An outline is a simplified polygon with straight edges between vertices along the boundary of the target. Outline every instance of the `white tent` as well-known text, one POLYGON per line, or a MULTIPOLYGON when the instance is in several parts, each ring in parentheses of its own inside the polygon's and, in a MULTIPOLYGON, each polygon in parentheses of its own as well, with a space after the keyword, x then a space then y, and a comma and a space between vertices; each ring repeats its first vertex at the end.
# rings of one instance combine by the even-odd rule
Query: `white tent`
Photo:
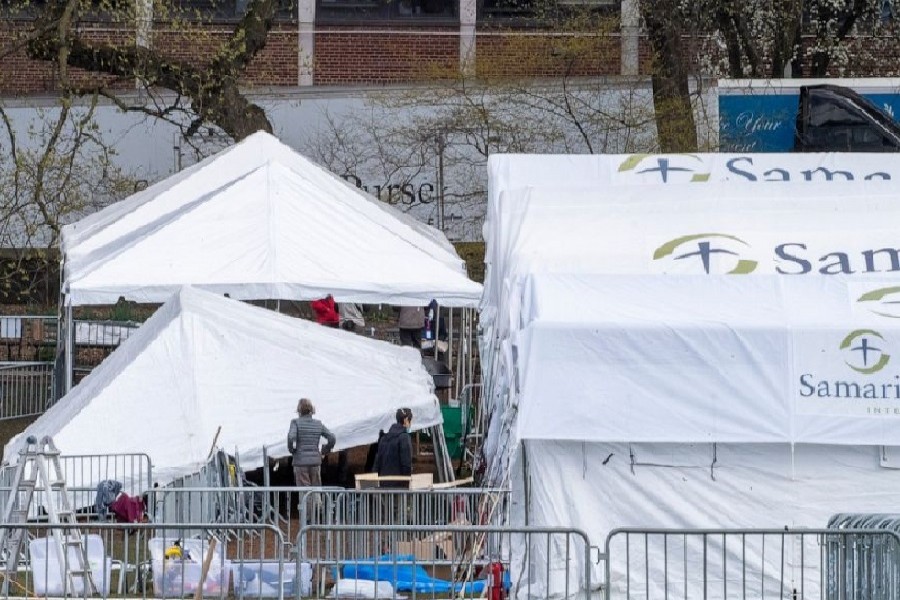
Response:
MULTIPOLYGON (((579 189, 568 188, 610 157, 570 161, 570 156, 557 162, 580 165, 580 170, 557 169, 554 184, 527 190, 533 159, 514 166, 518 179, 491 196, 486 234, 491 269, 483 303, 486 380, 494 410, 486 444, 493 481, 513 485, 512 521, 517 524, 577 527, 599 546, 614 527, 742 527, 823 526, 833 512, 889 512, 900 482, 894 446, 900 445, 896 418, 900 415, 900 319, 894 303, 900 293, 900 247, 891 226, 900 218, 900 194, 891 181, 758 186, 713 183, 619 186, 601 182, 579 189)), ((856 158, 856 166, 887 164, 884 156, 856 158)), ((787 162, 815 161, 816 157, 790 157, 787 162)), ((613 588, 624 583, 613 567, 613 588)))
POLYGON ((286 435, 300 397, 310 397, 317 408, 316 416, 337 435, 337 449, 376 442, 380 428, 386 430, 394 420, 395 409, 406 405, 414 411, 414 428, 426 428, 442 422, 431 378, 422 366, 419 352, 294 318, 187 287, 163 305, 146 323, 66 396, 5 447, 4 457, 12 461, 28 435, 50 435, 64 454, 149 453, 156 481, 162 484, 195 471, 206 460, 220 427, 217 443, 222 449, 239 452, 243 469, 262 466, 262 446, 267 445, 269 456, 286 456, 286 435))
POLYGON ((337 301, 423 305, 436 298, 444 306, 475 306, 481 294, 481 286, 467 279, 464 264, 441 233, 374 199, 291 150, 269 134, 257 133, 212 157, 126 199, 63 229, 64 289, 67 305, 115 303, 120 296, 139 302, 162 302, 185 283, 241 299, 315 299, 331 292, 337 301))
MULTIPOLYGON (((896 493, 900 493, 900 462, 893 447, 900 445, 900 319, 867 308, 867 291, 900 289, 886 281, 855 282, 839 278, 650 276, 535 275, 527 280, 525 326, 513 335, 515 384, 511 384, 511 425, 502 439, 504 453, 499 458, 513 488, 510 522, 519 525, 571 527, 585 531, 592 543, 601 546, 615 528, 741 528, 824 527, 835 513, 894 513, 896 493)), ((623 591, 626 579, 620 546, 611 557, 613 590, 623 591)), ((657 561, 648 578, 654 588, 664 580, 657 561)), ((580 581, 583 565, 570 563, 570 581, 580 581)), ((552 568, 560 567, 563 556, 550 556, 552 568)), ((738 550, 727 559, 738 565, 742 559, 738 550)), ((603 580, 597 566, 591 581, 603 580)))
MULTIPOLYGON (((496 305, 494 286, 504 270, 497 264, 503 245, 496 239, 510 228, 499 222, 518 196, 512 196, 501 203, 503 193, 530 187, 546 189, 562 202, 567 202, 567 188, 590 190, 595 194, 594 201, 605 203, 611 194, 665 201, 680 200, 691 194, 711 198, 717 197, 717 192, 706 187, 727 182, 729 193, 738 195, 743 184, 791 182, 816 185, 839 184, 849 181, 900 181, 900 166, 894 154, 862 153, 807 153, 739 154, 701 153, 697 154, 544 155, 494 154, 488 159, 488 203, 484 226, 484 236, 487 241, 485 291, 482 307, 490 321, 492 307, 496 305), (687 183, 700 186, 691 192, 665 193, 662 188, 640 190, 643 185, 673 185, 678 188, 687 183)), ((752 184, 748 193, 758 198, 791 196, 804 186, 766 186, 764 194, 752 184)))

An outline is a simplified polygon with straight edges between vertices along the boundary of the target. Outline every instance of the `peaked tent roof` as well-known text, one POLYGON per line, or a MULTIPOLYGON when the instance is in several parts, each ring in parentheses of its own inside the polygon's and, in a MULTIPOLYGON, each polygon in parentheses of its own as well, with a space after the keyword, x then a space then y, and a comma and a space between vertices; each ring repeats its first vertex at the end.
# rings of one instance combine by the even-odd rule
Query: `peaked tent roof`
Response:
POLYGON ((405 405, 413 410, 415 428, 425 428, 443 421, 431 380, 416 351, 290 317, 196 289, 186 287, 162 306, 150 319, 74 389, 6 446, 4 456, 11 462, 28 435, 50 435, 65 454, 147 453, 152 460, 155 480, 162 484, 195 471, 206 459, 220 426, 217 444, 228 451, 238 450, 243 468, 261 467, 264 444, 270 456, 286 456, 286 435, 300 396, 312 398, 319 418, 336 435, 338 449, 376 442, 380 428, 385 430, 393 423, 396 409, 405 405))
POLYGON ((135 301, 162 302, 186 283, 242 299, 312 299, 331 293, 340 301, 424 304, 436 297, 444 305, 476 305, 482 287, 466 277, 464 264, 442 233, 369 196, 293 151, 269 134, 259 133, 153 186, 63 229, 67 302, 72 305, 115 302, 121 295, 135 301))

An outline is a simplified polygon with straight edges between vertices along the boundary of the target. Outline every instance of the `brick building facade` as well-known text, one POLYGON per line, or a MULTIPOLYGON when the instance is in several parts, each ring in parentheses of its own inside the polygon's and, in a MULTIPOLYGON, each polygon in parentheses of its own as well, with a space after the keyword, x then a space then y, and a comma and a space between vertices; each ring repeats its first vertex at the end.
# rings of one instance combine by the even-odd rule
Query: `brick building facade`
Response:
MULTIPOLYGON (((638 42, 636 26, 630 28, 619 18, 635 0, 625 0, 620 13, 618 2, 610 6, 610 0, 586 0, 604 5, 611 24, 608 32, 575 35, 543 30, 520 19, 500 18, 474 0, 400 0, 369 3, 344 0, 299 0, 299 5, 281 13, 269 35, 267 45, 252 62, 246 73, 247 85, 268 87, 357 86, 402 84, 451 77, 466 68, 481 75, 554 77, 564 74, 579 76, 638 75, 638 64, 648 65, 648 50, 638 42), (359 6, 377 6, 381 14, 374 20, 363 18, 357 12, 344 14, 336 9, 357 10, 359 6), (410 16, 395 13, 406 1, 414 12, 410 16), (385 12, 384 6, 393 6, 395 12, 385 12), (567 48, 578 47, 577 57, 567 48)), ((236 19, 237 12, 232 18, 214 18, 187 33, 162 22, 155 22, 144 32, 100 20, 86 22, 82 29, 84 38, 96 42, 133 43, 137 38, 146 39, 149 46, 181 59, 204 60, 227 37, 236 19)), ((0 58, 0 94, 8 96, 52 93, 57 87, 52 65, 29 59, 23 47, 0 58)), ((26 34, 31 24, 27 18, 5 20, 0 26, 0 47, 11 48, 26 34)), ((96 74, 77 73, 76 81, 87 83, 96 79, 96 74)))

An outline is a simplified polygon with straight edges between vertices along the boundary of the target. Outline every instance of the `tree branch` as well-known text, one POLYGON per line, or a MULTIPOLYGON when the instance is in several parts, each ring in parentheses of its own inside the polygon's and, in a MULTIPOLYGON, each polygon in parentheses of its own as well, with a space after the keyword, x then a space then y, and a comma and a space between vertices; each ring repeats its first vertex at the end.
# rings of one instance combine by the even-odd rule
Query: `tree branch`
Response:
POLYGON ((35 34, 26 47, 31 58, 45 61, 66 59, 60 70, 67 66, 123 78, 137 77, 149 85, 168 89, 188 98, 192 109, 201 120, 215 124, 236 141, 260 130, 272 132, 271 124, 262 108, 248 100, 239 89, 239 79, 250 62, 265 46, 274 17, 275 0, 251 0, 247 12, 235 28, 228 40, 209 65, 198 67, 179 61, 166 58, 151 49, 137 46, 114 46, 106 44, 89 44, 75 33, 75 26, 65 17, 67 5, 78 0, 55 0, 36 25, 35 34), (58 26, 55 30, 48 28, 46 22, 55 22, 58 26))

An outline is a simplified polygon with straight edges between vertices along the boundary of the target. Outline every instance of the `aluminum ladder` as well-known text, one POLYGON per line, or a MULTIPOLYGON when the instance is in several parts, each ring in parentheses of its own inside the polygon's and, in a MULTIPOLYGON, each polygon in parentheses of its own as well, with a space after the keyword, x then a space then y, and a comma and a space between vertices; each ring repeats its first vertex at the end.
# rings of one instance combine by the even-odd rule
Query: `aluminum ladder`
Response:
MULTIPOLYGON (((23 524, 27 522, 29 512, 36 491, 43 492, 48 525, 68 525, 77 523, 69 498, 65 477, 60 462, 60 453, 50 437, 46 435, 39 443, 35 436, 28 436, 24 450, 20 451, 18 461, 0 523, 23 524)), ((48 543, 54 547, 63 578, 64 594, 94 594, 98 591, 90 569, 85 540, 78 528, 51 528, 48 543)), ((22 556, 27 537, 26 528, 0 528, 0 559, 4 566, 5 576, 2 588, 4 593, 8 592, 9 575, 16 572, 22 556)))

